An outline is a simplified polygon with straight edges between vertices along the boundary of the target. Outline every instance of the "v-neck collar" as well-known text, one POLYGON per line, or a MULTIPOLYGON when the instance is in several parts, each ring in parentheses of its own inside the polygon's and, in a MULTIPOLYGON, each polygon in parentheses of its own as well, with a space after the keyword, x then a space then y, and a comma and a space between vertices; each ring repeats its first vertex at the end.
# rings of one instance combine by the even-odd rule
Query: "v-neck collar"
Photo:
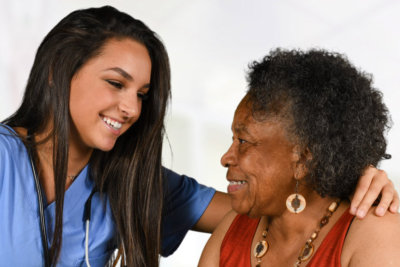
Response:
MULTIPOLYGON (((87 164, 75 179, 74 181, 65 192, 64 197, 64 207, 63 209, 66 214, 73 211, 81 199, 87 199, 93 189, 94 183, 89 174, 89 164, 87 164)), ((22 184, 23 188, 25 192, 28 196, 33 194, 37 197, 31 197, 27 198, 31 208, 32 213, 35 217, 39 217, 38 211, 37 194, 34 183, 33 171, 32 170, 29 159, 29 154, 26 147, 16 132, 13 128, 7 125, 1 124, 9 129, 12 134, 14 134, 17 139, 21 150, 20 159, 22 164, 21 169, 26 174, 25 179, 22 184)), ((55 219, 55 201, 45 205, 45 213, 52 216, 50 217, 55 219)), ((46 199, 44 199, 44 200, 46 204, 46 199)))

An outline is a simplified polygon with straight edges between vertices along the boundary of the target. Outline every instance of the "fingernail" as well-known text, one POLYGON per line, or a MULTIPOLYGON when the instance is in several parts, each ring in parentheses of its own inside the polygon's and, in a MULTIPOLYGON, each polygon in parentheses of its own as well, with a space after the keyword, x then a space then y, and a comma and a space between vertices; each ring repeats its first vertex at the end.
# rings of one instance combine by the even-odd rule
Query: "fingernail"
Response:
POLYGON ((350 210, 350 214, 355 215, 356 215, 357 210, 356 207, 351 207, 350 210))
POLYGON ((365 216, 365 212, 362 210, 358 210, 357 213, 357 217, 362 218, 365 216))
POLYGON ((382 216, 383 216, 384 212, 384 209, 382 207, 378 207, 376 211, 377 215, 382 216))

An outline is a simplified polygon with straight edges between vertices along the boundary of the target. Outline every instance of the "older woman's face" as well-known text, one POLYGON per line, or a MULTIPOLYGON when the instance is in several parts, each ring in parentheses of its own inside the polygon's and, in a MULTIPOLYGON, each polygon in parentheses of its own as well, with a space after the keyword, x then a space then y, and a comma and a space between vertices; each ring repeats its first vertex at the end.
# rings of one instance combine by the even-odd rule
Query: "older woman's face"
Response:
POLYGON ((296 156, 293 151, 294 145, 290 142, 286 136, 283 124, 276 119, 259 122, 254 119, 250 109, 251 105, 245 96, 239 105, 236 111, 232 125, 233 139, 232 145, 229 149, 223 156, 221 160, 222 165, 228 168, 227 175, 227 180, 229 181, 228 192, 230 196, 233 209, 239 213, 255 217, 267 214, 279 214, 285 210, 285 201, 288 195, 293 193, 295 183, 293 177, 294 164, 296 156))

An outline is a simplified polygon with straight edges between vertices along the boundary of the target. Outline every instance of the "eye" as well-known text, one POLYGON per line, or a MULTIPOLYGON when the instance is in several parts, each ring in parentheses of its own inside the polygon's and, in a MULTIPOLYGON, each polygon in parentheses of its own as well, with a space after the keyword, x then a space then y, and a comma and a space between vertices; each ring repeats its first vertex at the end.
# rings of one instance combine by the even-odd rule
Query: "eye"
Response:
POLYGON ((239 138, 238 139, 239 143, 242 144, 246 143, 247 141, 243 139, 239 138))
POLYGON ((118 89, 122 89, 123 85, 122 83, 116 81, 110 80, 106 80, 109 84, 118 89))

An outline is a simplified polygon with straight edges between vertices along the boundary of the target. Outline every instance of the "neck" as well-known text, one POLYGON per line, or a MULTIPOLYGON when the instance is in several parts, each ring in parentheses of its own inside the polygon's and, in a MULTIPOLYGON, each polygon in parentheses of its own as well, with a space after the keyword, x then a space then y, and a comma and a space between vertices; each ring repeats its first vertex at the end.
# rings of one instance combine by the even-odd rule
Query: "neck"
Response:
MULTIPOLYGON (((84 167, 88 163, 93 150, 93 149, 83 145, 69 140, 68 164, 67 171, 67 176, 76 176, 84 167)), ((46 143, 40 144, 37 148, 40 164, 41 165, 49 165, 45 166, 53 171, 54 164, 53 161, 53 145, 52 140, 48 140, 46 143)), ((47 134, 40 134, 34 137, 38 143, 45 138, 47 134)))
MULTIPOLYGON (((307 205, 303 212, 297 214, 291 213, 287 210, 278 215, 264 217, 260 222, 258 228, 258 233, 253 240, 253 247, 260 243, 259 241, 262 237, 262 231, 268 227, 268 231, 265 236, 269 246, 267 255, 264 258, 265 261, 272 263, 273 266, 280 266, 295 263, 295 266, 306 265, 313 253, 319 246, 333 226, 343 213, 349 206, 348 201, 342 201, 339 207, 332 213, 328 212, 328 208, 333 202, 337 202, 339 199, 329 198, 322 198, 316 193, 303 195, 307 201, 307 205), (321 222, 323 218, 326 223, 321 226, 321 222)), ((262 259, 253 258, 254 262, 260 263, 262 259)))
MULTIPOLYGON (((55 183, 54 174, 53 151, 53 144, 51 139, 46 142, 37 146, 37 153, 39 161, 37 166, 40 173, 39 177, 41 184, 44 189, 48 203, 54 202, 55 198, 55 183)), ((77 176, 80 172, 85 166, 88 162, 92 153, 92 149, 90 149, 85 146, 80 146, 70 141, 69 146, 67 169, 67 176, 77 176)), ((68 179, 66 176, 65 189, 66 191, 72 183, 74 179, 68 179)), ((35 140, 39 142, 44 139, 47 135, 39 134, 35 136, 35 140)))
POLYGON ((86 146, 80 146, 76 145, 73 141, 69 144, 68 163, 68 175, 77 175, 88 163, 92 154, 93 150, 93 149, 86 146))
POLYGON ((294 214, 286 210, 280 215, 269 218, 270 225, 269 228, 269 236, 272 242, 276 240, 287 242, 291 242, 294 240, 307 240, 312 232, 317 228, 321 219, 325 215, 330 204, 337 199, 327 197, 325 198, 320 197, 315 191, 305 196, 307 205, 303 212, 296 214, 294 214))

